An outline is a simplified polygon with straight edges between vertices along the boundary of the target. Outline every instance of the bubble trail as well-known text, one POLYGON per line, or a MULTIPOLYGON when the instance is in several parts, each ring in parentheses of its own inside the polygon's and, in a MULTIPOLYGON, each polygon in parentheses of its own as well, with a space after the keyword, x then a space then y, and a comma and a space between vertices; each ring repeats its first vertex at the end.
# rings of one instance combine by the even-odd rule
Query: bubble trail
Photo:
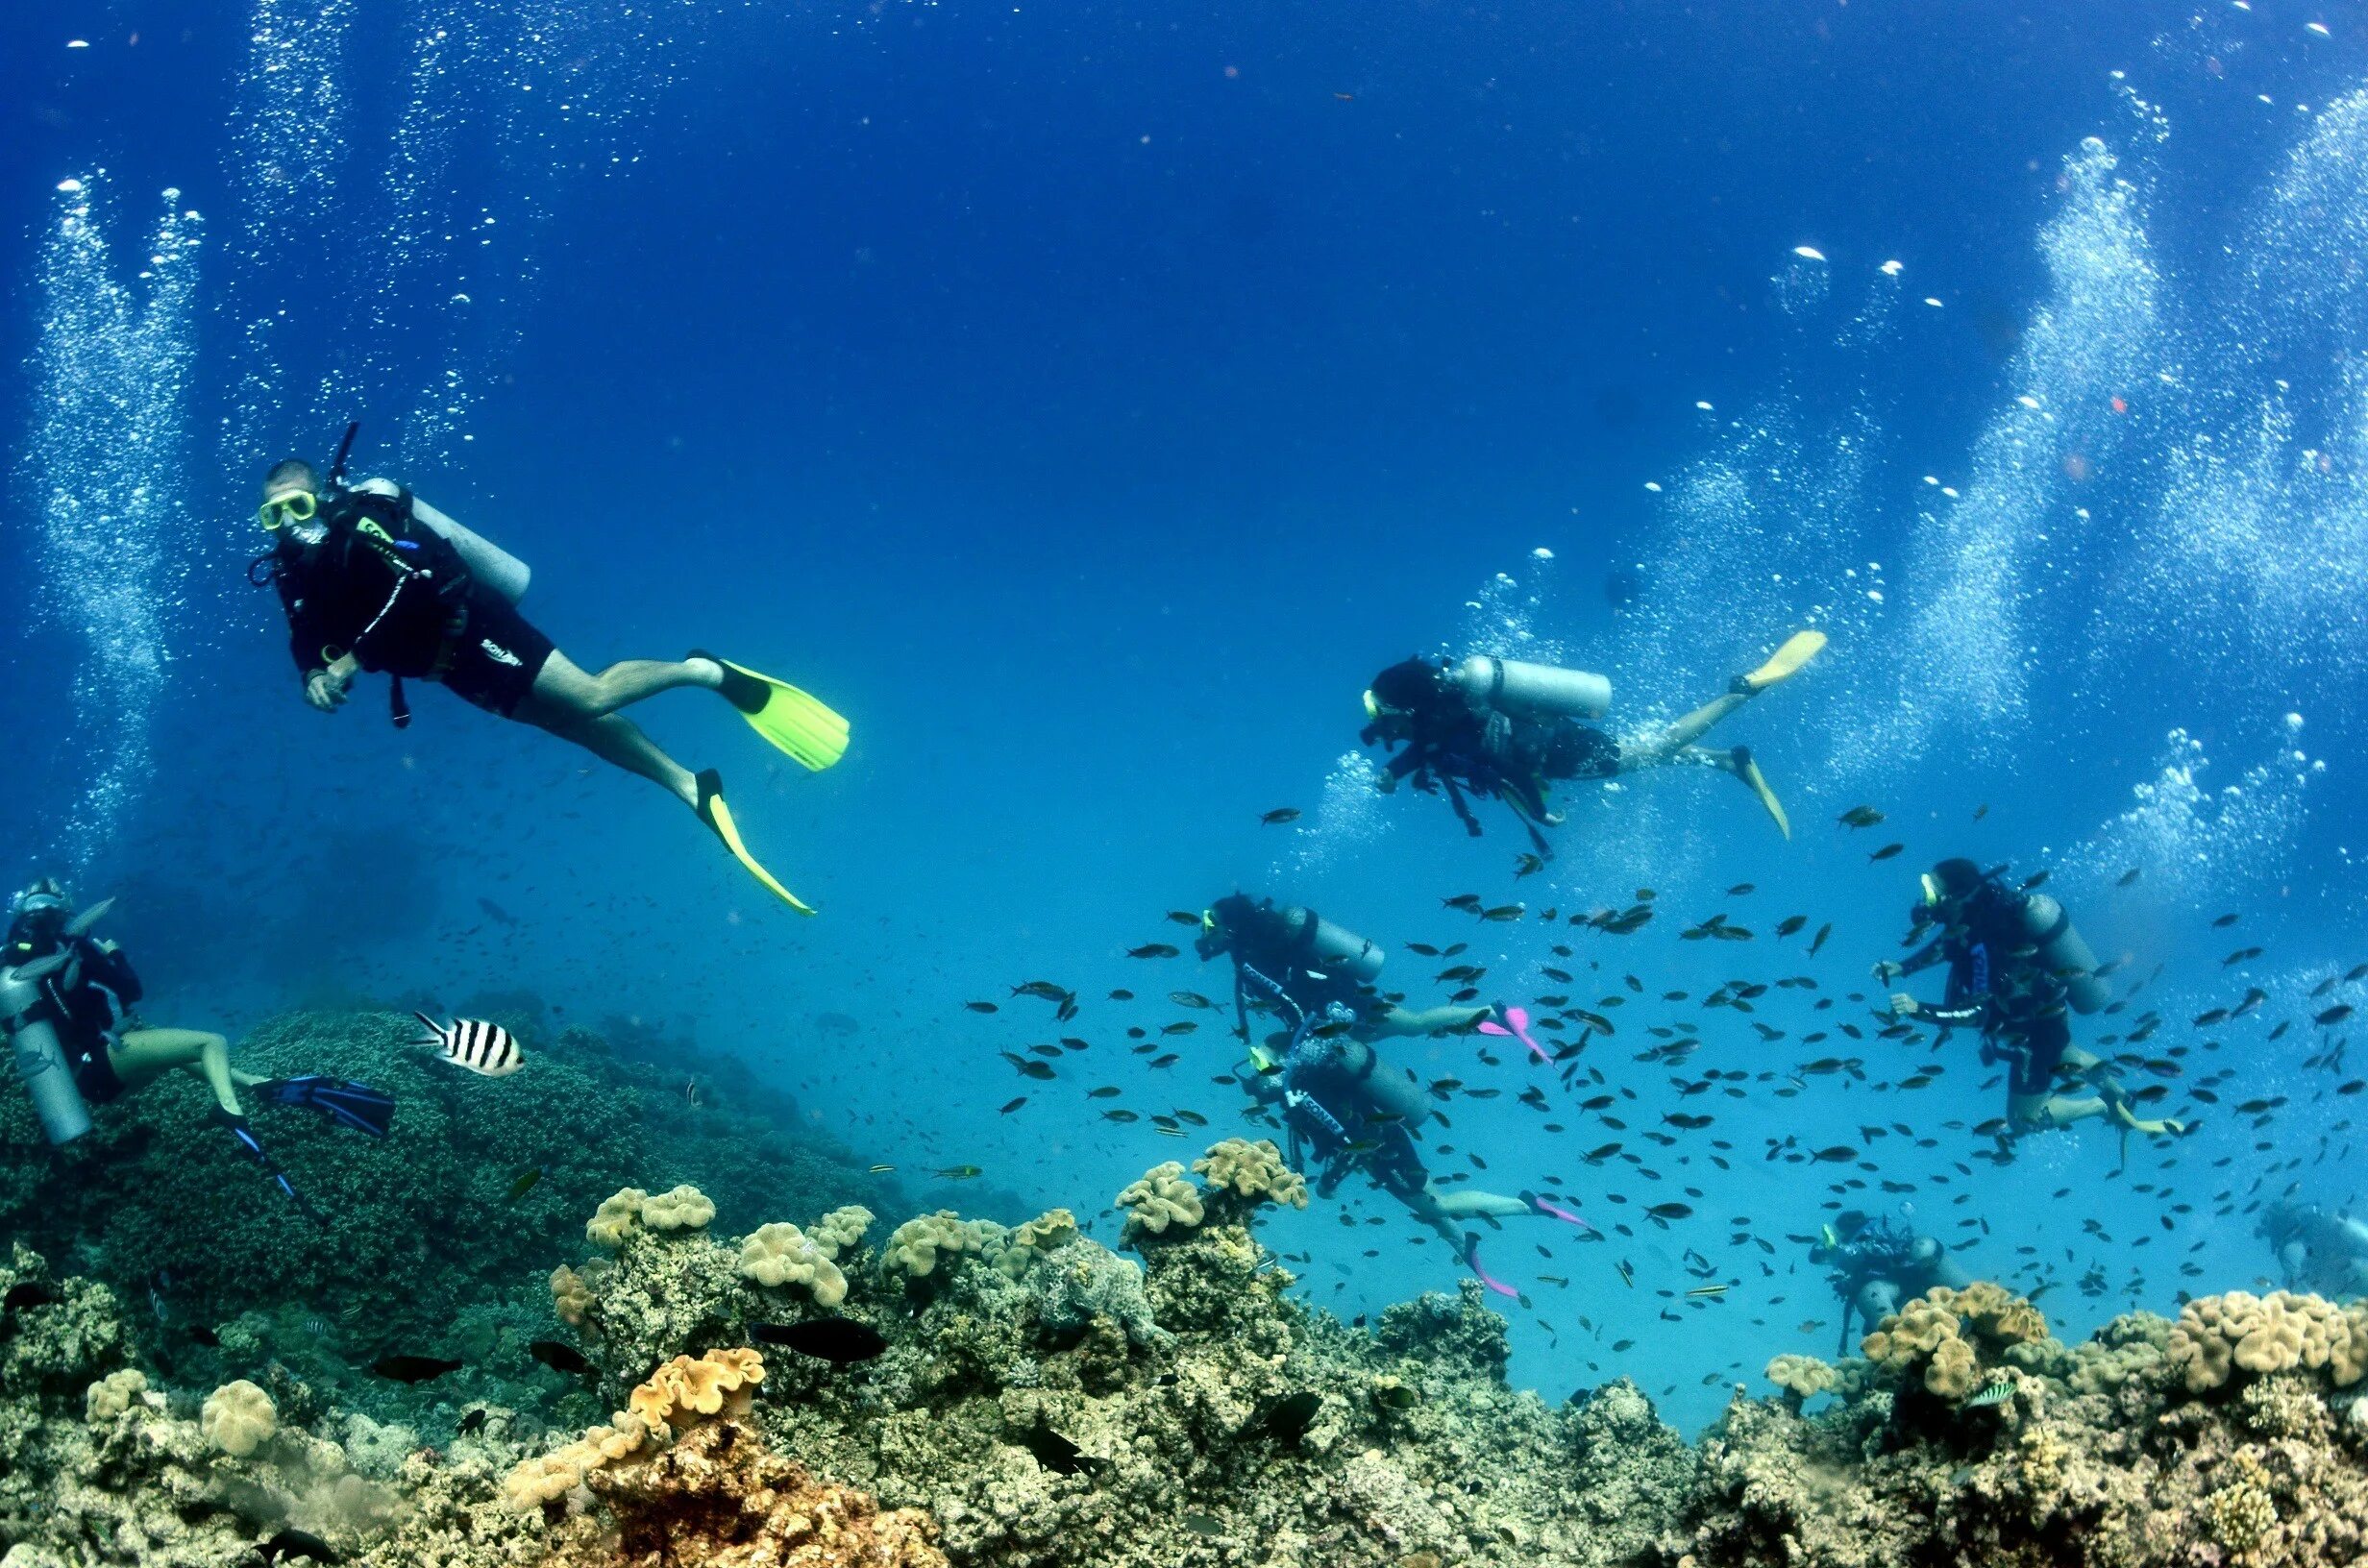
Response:
POLYGON ((75 872, 85 870, 110 839, 150 768, 149 721, 164 678, 171 610, 186 572, 186 516, 180 485, 189 445, 186 410, 194 346, 191 317, 202 220, 170 189, 144 264, 128 282, 108 240, 102 211, 104 170, 84 180, 64 180, 38 262, 40 323, 34 363, 38 411, 24 462, 28 490, 39 500, 42 534, 37 553, 42 584, 35 613, 86 645, 76 664, 74 742, 89 753, 79 772, 89 781, 62 825, 61 847, 75 872))

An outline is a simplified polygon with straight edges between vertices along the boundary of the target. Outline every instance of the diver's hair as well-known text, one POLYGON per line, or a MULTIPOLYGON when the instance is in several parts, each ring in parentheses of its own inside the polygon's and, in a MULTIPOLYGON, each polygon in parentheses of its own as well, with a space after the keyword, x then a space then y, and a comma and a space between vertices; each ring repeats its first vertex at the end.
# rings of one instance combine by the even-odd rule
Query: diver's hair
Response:
POLYGON ((1981 868, 1971 860, 1961 858, 1950 858, 1937 863, 1933 869, 1933 877, 1944 894, 1953 898, 1965 897, 1979 889, 1985 880, 1981 868))
POLYGON ((307 491, 316 493, 322 488, 319 475, 312 465, 303 458, 289 457, 277 462, 267 474, 264 483, 265 494, 300 487, 307 491))

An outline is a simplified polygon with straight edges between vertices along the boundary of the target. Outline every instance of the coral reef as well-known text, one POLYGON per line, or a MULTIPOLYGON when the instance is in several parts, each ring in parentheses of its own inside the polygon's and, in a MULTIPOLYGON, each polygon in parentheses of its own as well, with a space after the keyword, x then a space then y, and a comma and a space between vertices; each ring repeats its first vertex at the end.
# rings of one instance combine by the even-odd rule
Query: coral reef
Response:
POLYGON ((1840 1365, 1788 1354, 1767 1364, 1776 1397, 1737 1397, 1699 1446, 1689 1447, 1624 1378, 1553 1408, 1506 1384, 1508 1332, 1476 1281, 1389 1308, 1369 1331, 1305 1307, 1252 1222, 1302 1188, 1270 1146, 1225 1140, 1194 1164, 1166 1164, 1127 1188, 1133 1260, 1094 1241, 1060 1209, 1009 1229, 942 1210, 899 1225, 875 1255, 862 1251, 869 1212, 845 1209, 728 1238, 701 1221, 652 1225, 646 1194, 607 1208, 621 1221, 590 1261, 534 1260, 482 1311, 557 1319, 582 1340, 595 1370, 497 1381, 472 1368, 432 1381, 440 1444, 280 1354, 276 1314, 256 1310, 223 1326, 220 1355, 251 1377, 187 1376, 140 1352, 119 1297, 98 1281, 60 1277, 22 1244, 0 1266, 0 1566, 210 1568, 315 1551, 368 1568, 606 1568, 697 1561, 737 1568, 1297 1568, 1306 1564, 1496 1568, 1867 1568, 1906 1562, 2124 1568, 2340 1564, 2368 1554, 2368 1400, 2360 1395, 2363 1309, 2296 1295, 2206 1297, 2172 1322, 2132 1312, 2078 1346, 2057 1341, 2032 1304, 1991 1284, 1926 1293, 1883 1321, 1840 1365))

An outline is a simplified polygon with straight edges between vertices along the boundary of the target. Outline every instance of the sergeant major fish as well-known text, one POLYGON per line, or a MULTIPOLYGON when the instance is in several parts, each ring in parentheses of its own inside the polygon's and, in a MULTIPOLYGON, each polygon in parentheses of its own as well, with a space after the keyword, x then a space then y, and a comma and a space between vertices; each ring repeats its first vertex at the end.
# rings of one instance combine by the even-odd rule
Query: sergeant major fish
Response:
POLYGON ((441 1025, 425 1014, 414 1013, 429 1034, 414 1043, 438 1047, 445 1060, 484 1077, 504 1077, 515 1072, 523 1066, 523 1051, 508 1032, 498 1025, 481 1020, 456 1019, 449 1026, 441 1025))

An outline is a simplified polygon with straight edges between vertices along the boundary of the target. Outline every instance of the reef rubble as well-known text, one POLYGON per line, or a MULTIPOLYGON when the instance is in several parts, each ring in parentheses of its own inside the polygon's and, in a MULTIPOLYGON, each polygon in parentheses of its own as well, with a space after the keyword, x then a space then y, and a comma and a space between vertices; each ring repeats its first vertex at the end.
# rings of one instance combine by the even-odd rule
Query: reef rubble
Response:
POLYGON ((407 1568, 643 1565, 1119 1568, 1332 1565, 1707 1568, 1729 1564, 2317 1565, 2357 1561, 2368 1545, 2368 1305, 2236 1293, 2188 1302, 2178 1322, 2131 1313, 2080 1345, 2057 1341, 2035 1307, 1994 1284, 1928 1293, 1877 1325, 1848 1360, 1777 1357, 1766 1397, 1739 1388, 1719 1422, 1690 1445, 1624 1378, 1556 1406, 1506 1385, 1507 1331, 1475 1284, 1394 1306, 1369 1326, 1344 1324, 1292 1297, 1293 1276, 1255 1235, 1263 1207, 1307 1200, 1272 1145, 1228 1139, 1192 1166, 1161 1166, 1121 1194, 1130 1257, 1087 1237, 1064 1209, 1014 1227, 938 1211, 876 1235, 865 1209, 771 1215, 740 1236, 716 1233, 714 1206, 686 1183, 655 1201, 630 1188, 590 1213, 582 1240, 520 1285, 540 1302, 535 1333, 584 1359, 577 1380, 426 1383, 408 1426, 352 1407, 259 1349, 237 1376, 193 1384, 143 1360, 120 1296, 102 1282, 65 1277, 19 1243, 0 1271, 0 1568, 214 1568, 304 1557, 407 1568))

